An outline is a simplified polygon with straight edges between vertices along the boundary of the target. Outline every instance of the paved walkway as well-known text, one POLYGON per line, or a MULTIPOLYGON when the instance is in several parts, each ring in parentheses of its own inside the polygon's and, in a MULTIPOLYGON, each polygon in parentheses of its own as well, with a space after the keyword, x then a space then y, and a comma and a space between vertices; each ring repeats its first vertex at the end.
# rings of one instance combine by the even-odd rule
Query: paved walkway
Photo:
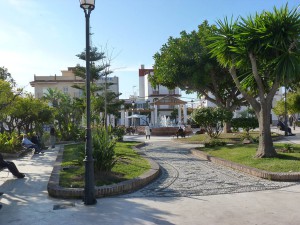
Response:
POLYGON ((173 141, 161 141, 157 142, 150 142, 149 145, 141 149, 144 153, 155 161, 159 163, 162 168, 162 177, 141 190, 129 195, 131 197, 147 197, 145 196, 157 197, 161 196, 168 197, 178 197, 201 196, 245 192, 280 188, 290 186, 296 184, 289 182, 276 182, 258 178, 253 176, 250 176, 223 166, 219 166, 208 161, 200 159, 190 154, 189 150, 200 145, 181 144, 173 141))
MULTIPOLYGON (((214 165, 204 160, 197 159, 187 152, 194 145, 180 144, 172 142, 172 138, 152 137, 148 145, 141 150, 160 163, 163 169, 162 175, 159 179, 143 189, 128 195, 99 199, 97 204, 92 206, 84 206, 81 200, 65 200, 49 198, 47 192, 47 184, 58 151, 58 147, 54 150, 49 150, 42 156, 30 155, 15 161, 19 169, 28 176, 24 179, 15 179, 5 172, 0 172, 0 191, 6 192, 0 200, 4 207, 0 210, 0 224, 37 224, 41 225, 46 224, 125 224, 203 224, 208 225, 212 224, 233 225, 238 224, 293 225, 300 224, 300 215, 298 207, 300 200, 300 184, 288 182, 274 182, 260 179, 222 167, 214 165)), ((300 128, 296 136, 287 137, 285 141, 295 143, 300 143, 300 128)), ((145 141, 144 136, 127 136, 126 139, 131 140, 145 141)))

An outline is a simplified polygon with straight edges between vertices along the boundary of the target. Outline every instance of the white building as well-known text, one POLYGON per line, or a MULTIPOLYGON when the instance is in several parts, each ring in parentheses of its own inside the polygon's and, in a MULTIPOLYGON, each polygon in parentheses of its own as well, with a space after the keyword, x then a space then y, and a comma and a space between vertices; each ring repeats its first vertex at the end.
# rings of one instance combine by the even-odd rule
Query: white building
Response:
MULTIPOLYGON (((148 78, 154 74, 153 69, 145 69, 143 64, 139 70, 139 98, 149 102, 153 103, 166 96, 171 96, 176 98, 181 97, 180 90, 181 89, 177 88, 171 90, 164 86, 160 85, 156 86, 157 87, 152 87, 148 79, 148 78)), ((157 111, 158 109, 158 116, 163 115, 168 115, 172 112, 175 107, 176 106, 166 105, 159 105, 157 111)))
MULTIPOLYGON (((44 94, 48 92, 47 90, 48 88, 55 89, 59 90, 66 94, 68 94, 72 97, 81 97, 83 93, 82 90, 77 89, 72 87, 72 86, 76 84, 79 85, 85 85, 85 80, 80 77, 76 76, 75 75, 73 71, 75 67, 68 67, 68 70, 62 70, 62 75, 60 76, 56 75, 44 76, 38 76, 34 75, 34 81, 30 82, 30 86, 34 87, 35 98, 40 98, 44 96, 44 94)), ((113 85, 109 86, 108 90, 117 94, 119 93, 119 81, 118 77, 114 76, 115 77, 107 77, 107 82, 113 85)), ((105 78, 101 78, 95 82, 99 85, 103 85, 104 87, 105 79, 105 78)))
MULTIPOLYGON (((202 98, 195 102, 195 108, 200 107, 214 107, 217 106, 213 103, 209 101, 204 98, 202 98)), ((283 88, 280 88, 276 93, 273 99, 272 105, 272 109, 276 104, 276 103, 284 97, 284 92, 283 88)), ((271 123, 274 125, 276 125, 278 121, 278 117, 277 116, 274 112, 275 111, 271 110, 271 119, 270 123, 271 123)), ((242 107, 234 112, 234 117, 239 117, 241 113, 242 112, 246 110, 247 110, 247 108, 246 106, 242 106, 242 107)))
MULTIPOLYGON (((158 125, 160 118, 167 116, 168 117, 170 116, 174 109, 178 110, 178 118, 179 124, 182 123, 187 124, 187 103, 177 98, 181 97, 180 90, 178 87, 171 90, 164 86, 160 85, 152 87, 149 81, 149 77, 154 75, 153 69, 145 69, 144 65, 141 65, 141 67, 139 70, 139 96, 132 96, 128 101, 135 101, 135 113, 144 112, 149 112, 149 122, 154 126, 158 125), (183 116, 181 111, 183 108, 183 116), (146 110, 145 106, 148 106, 146 110)), ((130 123, 126 119, 130 113, 130 111, 126 112, 124 108, 121 112, 121 120, 120 124, 125 126, 130 123)))

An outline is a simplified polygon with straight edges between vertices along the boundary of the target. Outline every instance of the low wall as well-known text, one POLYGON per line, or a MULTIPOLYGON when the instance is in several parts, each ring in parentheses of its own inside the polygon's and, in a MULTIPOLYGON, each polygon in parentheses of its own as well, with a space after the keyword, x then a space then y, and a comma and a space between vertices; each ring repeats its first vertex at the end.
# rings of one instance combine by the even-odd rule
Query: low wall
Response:
MULTIPOLYGON (((156 162, 151 159, 146 157, 140 152, 138 153, 144 156, 148 161, 151 167, 150 170, 139 176, 133 179, 121 182, 116 184, 100 186, 101 187, 95 187, 95 197, 98 198, 117 195, 122 194, 129 193, 139 189, 145 186, 151 182, 159 176, 160 172, 160 166, 156 162)), ((54 165, 52 173, 49 180, 47 188, 49 196, 59 198, 82 198, 84 195, 84 188, 71 188, 61 187, 59 184, 59 175, 61 170, 61 166, 63 155, 64 147, 65 146, 61 145, 56 161, 54 165)), ((136 148, 142 147, 145 143, 143 143, 136 146, 136 148)))
MULTIPOLYGON (((178 127, 176 126, 172 127, 161 127, 151 128, 151 135, 156 136, 171 136, 175 135, 178 129, 178 127)), ((144 135, 145 133, 145 126, 138 126, 137 125, 135 134, 136 133, 140 135, 144 135)), ((190 125, 187 125, 185 129, 186 133, 187 136, 193 133, 193 132, 190 125)))
POLYGON ((178 127, 161 127, 157 128, 152 128, 151 135, 156 136, 168 136, 175 135, 178 129, 178 127))

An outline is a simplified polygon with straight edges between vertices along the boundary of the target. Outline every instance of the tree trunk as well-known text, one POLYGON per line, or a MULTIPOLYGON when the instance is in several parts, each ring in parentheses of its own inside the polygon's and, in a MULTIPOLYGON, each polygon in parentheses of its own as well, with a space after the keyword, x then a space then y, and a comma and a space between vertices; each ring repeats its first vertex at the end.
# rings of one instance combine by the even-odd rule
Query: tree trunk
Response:
MULTIPOLYGON (((225 109, 233 113, 234 113, 234 112, 236 109, 236 107, 233 107, 231 103, 232 103, 233 99, 234 98, 229 98, 226 100, 226 104, 225 109)), ((226 133, 232 133, 231 128, 231 122, 229 121, 225 122, 224 121, 224 125, 223 132, 226 133)))
POLYGON ((261 109, 259 113, 259 119, 258 117, 259 125, 259 143, 256 155, 257 158, 268 158, 275 157, 277 154, 273 145, 273 141, 271 136, 270 117, 271 110, 267 105, 262 103, 259 105, 261 105, 261 109))
POLYGON ((223 132, 226 133, 232 133, 231 128, 231 122, 225 122, 224 125, 223 132))

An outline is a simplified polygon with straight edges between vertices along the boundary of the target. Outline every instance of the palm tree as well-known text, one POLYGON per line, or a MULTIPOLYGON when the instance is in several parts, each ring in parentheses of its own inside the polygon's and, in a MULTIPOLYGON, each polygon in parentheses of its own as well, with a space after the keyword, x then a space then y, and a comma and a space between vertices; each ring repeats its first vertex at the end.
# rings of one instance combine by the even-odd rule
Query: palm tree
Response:
POLYGON ((296 9, 289 11, 287 5, 279 9, 274 8, 274 12, 265 12, 244 18, 239 21, 230 21, 226 18, 222 21, 218 20, 218 31, 210 37, 213 42, 210 46, 212 55, 217 58, 220 64, 228 69, 236 85, 255 112, 259 122, 259 145, 257 150, 256 157, 274 157, 276 154, 271 137, 270 120, 272 101, 276 92, 280 86, 288 85, 294 82, 298 82, 300 78, 299 68, 300 62, 300 50, 299 45, 300 23, 299 14, 296 9))
POLYGON ((45 100, 52 104, 53 107, 57 107, 59 102, 60 97, 61 99, 62 93, 62 92, 56 89, 48 88, 47 91, 47 93, 44 93, 43 100, 45 100))

